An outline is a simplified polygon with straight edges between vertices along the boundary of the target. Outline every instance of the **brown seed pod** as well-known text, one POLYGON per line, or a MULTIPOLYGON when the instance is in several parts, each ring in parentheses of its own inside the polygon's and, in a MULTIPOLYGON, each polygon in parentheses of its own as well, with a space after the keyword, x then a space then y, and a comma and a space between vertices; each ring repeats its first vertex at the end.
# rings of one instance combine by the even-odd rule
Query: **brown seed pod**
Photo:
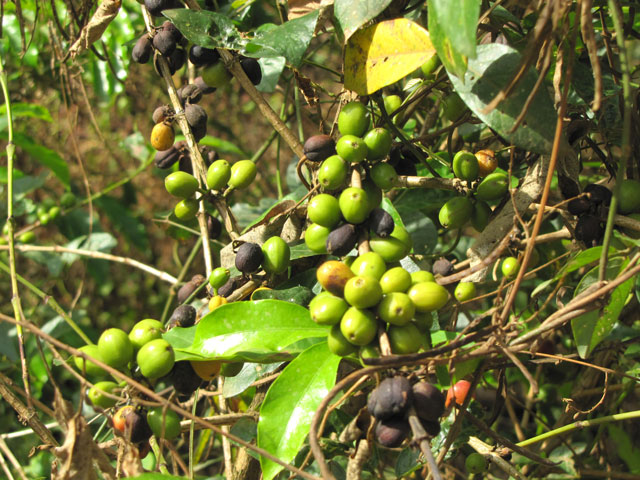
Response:
POLYGON ((202 97, 202 93, 199 89, 195 84, 187 84, 180 87, 177 91, 178 97, 182 105, 189 104, 195 104, 199 102, 202 97))
POLYGON ((378 420, 383 420, 395 416, 405 415, 407 410, 413 401, 413 392, 410 383, 405 377, 397 376, 384 379, 376 389, 371 392, 367 406, 370 413, 378 420))
POLYGON ((435 422, 444 413, 445 407, 445 397, 436 387, 429 383, 423 381, 414 384, 412 388, 413 392, 413 402, 417 415, 423 420, 435 422))
POLYGON ((179 327, 186 328, 191 326, 195 324, 196 318, 196 310, 193 306, 189 305, 179 305, 173 312, 169 320, 168 325, 169 328, 179 327))
POLYGON ((187 104, 185 111, 185 117, 188 123, 192 130, 196 131, 200 131, 204 128, 206 132, 206 126, 208 119, 207 113, 201 106, 193 104, 187 104))
POLYGON ((142 64, 146 64, 150 59, 153 52, 152 42, 148 35, 145 34, 139 38, 132 51, 132 59, 137 63, 142 64))
POLYGON ((161 105, 155 109, 152 115, 153 122, 156 124, 167 120, 169 121, 174 117, 175 113, 173 109, 170 105, 161 105))
POLYGON ((440 258, 433 263, 432 269, 432 274, 437 275, 447 276, 453 273, 453 265, 450 261, 445 258, 440 258))
MULTIPOLYGON (((183 303, 204 283, 205 279, 202 275, 194 275, 191 280, 182 286, 178 291, 177 295, 177 299, 178 303, 183 303)), ((203 288, 199 296, 201 298, 206 295, 206 293, 203 288)))
POLYGON ((159 151, 169 150, 173 145, 175 140, 175 135, 174 131, 172 127, 169 123, 165 122, 161 122, 156 124, 152 129, 150 141, 153 148, 159 151))
POLYGON ((304 153, 306 155, 307 159, 313 162, 321 162, 331 156, 336 154, 336 144, 332 137, 328 135, 314 135, 306 140, 303 147, 304 153))
POLYGON ((357 234, 355 226, 346 223, 330 232, 327 238, 326 244, 326 248, 329 253, 336 256, 343 256, 348 254, 355 246, 357 242, 357 234))

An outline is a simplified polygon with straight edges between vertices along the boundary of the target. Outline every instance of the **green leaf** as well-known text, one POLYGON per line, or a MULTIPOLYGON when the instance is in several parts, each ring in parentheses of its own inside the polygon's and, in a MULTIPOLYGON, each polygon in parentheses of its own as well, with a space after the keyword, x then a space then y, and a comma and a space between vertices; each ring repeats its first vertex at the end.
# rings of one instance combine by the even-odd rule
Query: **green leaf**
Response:
MULTIPOLYGON (((0 183, 7 183, 8 181, 8 168, 5 166, 0 166, 0 183)), ((24 177, 25 175, 24 173, 16 168, 13 168, 13 180, 24 177)))
MULTIPOLYGON (((29 136, 20 133, 14 132, 14 144, 35 160, 52 171, 57 178, 62 182, 65 187, 69 188, 70 176, 67 164, 64 160, 57 152, 37 143, 29 136)), ((8 139, 6 132, 0 132, 0 139, 4 140, 8 139)))
MULTIPOLYGON (((624 306, 633 286, 635 278, 631 278, 614 289, 610 296, 608 304, 602 309, 592 311, 575 318, 571 322, 572 329, 578 353, 582 358, 586 358, 601 341, 606 338, 613 328, 624 306)), ((613 258, 608 262, 606 276, 608 280, 615 279, 629 262, 620 258, 613 258)), ((582 278, 576 289, 575 295, 577 295, 596 282, 598 277, 599 267, 595 267, 582 278)))
POLYGON ((203 360, 202 356, 185 353, 182 349, 188 349, 193 343, 197 327, 195 325, 187 328, 175 327, 162 335, 165 340, 170 343, 174 349, 176 361, 190 360, 194 359, 199 360, 203 360))
POLYGON ((509 46, 498 44, 490 44, 477 47, 477 58, 469 61, 468 69, 464 77, 464 82, 454 75, 449 75, 455 89, 467 106, 486 124, 495 130, 507 140, 520 148, 542 154, 550 153, 555 132, 556 112, 544 88, 540 89, 529 107, 522 123, 515 132, 510 132, 515 121, 522 111, 528 96, 533 89, 537 76, 533 70, 528 70, 509 96, 490 112, 485 114, 484 109, 513 77, 520 64, 521 54, 509 46))
POLYGON ((118 199, 108 196, 103 196, 95 201, 95 204, 106 213, 116 229, 122 233, 128 241, 141 251, 149 251, 149 241, 146 232, 145 226, 138 218, 134 217, 130 209, 124 206, 118 199))
MULTIPOLYGON (((337 371, 341 358, 331 353, 326 342, 321 342, 304 351, 285 368, 269 389, 260 410, 260 418, 258 425, 257 444, 285 462, 291 462, 300 450, 307 436, 313 415, 319 404, 335 383, 337 371)), ((283 467, 261 456, 263 480, 271 480, 283 467)))
POLYGON ((342 29, 346 40, 363 25, 377 16, 391 3, 391 0, 360 0, 355 8, 353 0, 335 0, 334 5, 334 14, 342 29))
MULTIPOLYGON (((24 103, 12 103, 11 107, 12 119, 24 117, 32 118, 42 120, 48 122, 52 122, 52 118, 48 109, 40 105, 24 103)), ((8 119, 6 115, 6 104, 2 104, 0 107, 0 130, 5 130, 7 127, 8 119)))
POLYGON ((477 0, 428 0, 428 27, 433 44, 443 64, 447 70, 457 76, 462 78, 466 72, 468 59, 476 57, 476 31, 481 2, 477 0))
POLYGON ((231 20, 227 17, 218 13, 205 10, 175 9, 162 11, 163 15, 169 19, 190 42, 208 48, 223 48, 237 50, 243 48, 245 42, 231 20))
POLYGON ((344 65, 344 87, 362 95, 368 95, 403 78, 411 73, 432 57, 435 51, 431 43, 429 33, 420 25, 405 18, 399 18, 385 21, 355 32, 348 41, 345 48, 344 65))
POLYGON ((258 60, 262 71, 262 80, 256 87, 260 92, 269 93, 274 92, 280 77, 286 65, 286 59, 283 57, 272 57, 270 58, 261 58, 258 60))
POLYGON ((263 300, 230 303, 217 308, 202 319, 198 324, 192 346, 181 350, 197 357, 230 361, 271 362, 290 359, 294 355, 300 352, 293 344, 306 338, 323 337, 327 334, 327 327, 318 325, 311 319, 309 311, 302 306, 279 300, 263 300))
POLYGON ((399 211, 405 223, 406 229, 410 233, 413 245, 413 253, 421 255, 427 254, 433 251, 434 247, 436 247, 438 242, 438 237, 437 230, 432 220, 420 211, 416 210, 410 210, 407 209, 399 211))
POLYGON ((405 227, 405 225, 399 213, 396 209, 391 200, 386 197, 383 197, 380 207, 388 213, 390 214, 395 224, 400 226, 405 227))
POLYGON ((315 296, 310 289, 304 286, 297 286, 285 289, 264 289, 255 291, 251 296, 252 300, 258 300, 273 299, 285 301, 297 304, 306 307, 313 298, 315 296))
POLYGON ((319 13, 319 10, 315 10, 303 16, 288 21, 281 25, 261 31, 257 32, 254 38, 249 41, 246 46, 245 53, 247 56, 257 58, 267 58, 284 57, 294 68, 299 66, 313 36, 319 13))
MULTIPOLYGON (((110 233, 104 232, 92 233, 90 236, 83 235, 76 238, 67 243, 66 248, 89 250, 93 251, 108 252, 114 248, 117 244, 117 240, 110 233)), ((79 258, 79 255, 68 253, 63 253, 62 258, 63 262, 67 264, 72 263, 79 258)))
POLYGON ((612 424, 608 424, 607 427, 609 433, 608 437, 616 446, 616 453, 626 464, 630 473, 640 474, 640 449, 635 446, 628 433, 616 425, 612 424))

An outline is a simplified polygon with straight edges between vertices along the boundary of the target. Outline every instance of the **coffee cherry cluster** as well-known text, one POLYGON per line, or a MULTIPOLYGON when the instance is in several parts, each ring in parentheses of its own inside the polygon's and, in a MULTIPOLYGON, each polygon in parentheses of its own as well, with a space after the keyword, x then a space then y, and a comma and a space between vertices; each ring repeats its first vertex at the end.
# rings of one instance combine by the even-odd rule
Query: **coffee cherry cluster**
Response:
POLYGON ((332 326, 327 339, 331 351, 337 355, 344 356, 357 352, 359 347, 363 356, 376 355, 375 341, 379 328, 387 330, 392 353, 397 354, 415 353, 421 348, 429 344, 428 333, 431 326, 431 312, 439 310, 447 304, 449 297, 447 290, 435 282, 432 273, 424 271, 408 272, 400 266, 388 267, 383 257, 375 252, 368 252, 353 259, 350 268, 346 263, 334 260, 325 261, 317 270, 317 280, 324 290, 310 302, 309 307, 312 319, 319 324, 332 326))
MULTIPOLYGON (((262 246, 255 243, 249 242, 242 243, 237 250, 235 260, 235 266, 241 273, 246 274, 256 273, 261 267, 268 274, 273 275, 277 275, 285 272, 290 267, 290 246, 280 237, 270 237, 262 246)), ((221 285, 221 288, 225 285, 221 285)))
POLYGON ((420 381, 412 386, 406 378, 401 376, 395 376, 384 379, 377 388, 372 391, 369 397, 367 407, 368 411, 376 420, 375 434, 377 442, 384 447, 393 448, 400 446, 407 437, 410 431, 410 427, 407 418, 408 411, 412 405, 426 432, 431 436, 436 436, 440 431, 439 419, 445 411, 445 397, 436 387, 426 381, 420 381))
POLYGON ((495 172, 498 163, 492 150, 481 150, 474 154, 467 151, 457 152, 452 162, 452 169, 455 176, 460 179, 465 181, 470 188, 469 196, 460 196, 452 198, 441 207, 438 218, 442 226, 447 229, 460 229, 470 221, 477 231, 483 231, 488 223, 492 210, 487 202, 499 200, 508 192, 508 176, 502 172, 495 172))

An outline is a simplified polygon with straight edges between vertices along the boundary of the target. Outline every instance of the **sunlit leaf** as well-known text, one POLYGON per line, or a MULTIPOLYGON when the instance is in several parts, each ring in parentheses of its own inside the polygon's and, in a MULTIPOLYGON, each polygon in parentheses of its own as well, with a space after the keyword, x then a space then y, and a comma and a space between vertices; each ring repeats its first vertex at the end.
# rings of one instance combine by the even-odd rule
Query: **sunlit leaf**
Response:
MULTIPOLYGON (((304 351, 286 367, 274 382, 267 393, 260 410, 257 444, 287 463, 293 460, 307 437, 314 412, 335 382, 337 370, 341 358, 331 353, 326 342, 321 342, 304 351)), ((283 467, 264 457, 260 457, 263 480, 271 480, 283 467)))
POLYGON ((391 0, 359 0, 356 7, 352 0, 335 0, 334 5, 334 14, 342 29, 346 40, 360 27, 380 14, 391 2, 391 0))
POLYGON ((370 94, 386 86, 394 83, 414 71, 429 59, 436 52, 430 41, 429 32, 416 23, 404 18, 399 18, 382 22, 359 31, 352 35, 346 45, 344 65, 345 87, 363 95, 370 94))
POLYGON ((243 48, 245 42, 231 20, 227 16, 206 10, 174 9, 170 9, 162 12, 180 31, 188 40, 195 44, 209 48, 214 48, 239 49, 243 48))

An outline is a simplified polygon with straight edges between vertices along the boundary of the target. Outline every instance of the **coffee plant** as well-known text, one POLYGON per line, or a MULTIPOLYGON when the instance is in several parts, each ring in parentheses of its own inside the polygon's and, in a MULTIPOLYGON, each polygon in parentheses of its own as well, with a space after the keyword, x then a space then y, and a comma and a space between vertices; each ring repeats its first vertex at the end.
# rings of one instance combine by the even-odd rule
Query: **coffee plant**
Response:
POLYGON ((156 0, 51 1, 15 0, 2 8, 0 83, 3 94, 0 130, 6 153, 1 166, 0 325, 0 464, 4 478, 286 479, 429 478, 636 478, 640 477, 639 389, 640 156, 638 106, 640 27, 634 2, 607 1, 367 0, 292 1, 156 0))

